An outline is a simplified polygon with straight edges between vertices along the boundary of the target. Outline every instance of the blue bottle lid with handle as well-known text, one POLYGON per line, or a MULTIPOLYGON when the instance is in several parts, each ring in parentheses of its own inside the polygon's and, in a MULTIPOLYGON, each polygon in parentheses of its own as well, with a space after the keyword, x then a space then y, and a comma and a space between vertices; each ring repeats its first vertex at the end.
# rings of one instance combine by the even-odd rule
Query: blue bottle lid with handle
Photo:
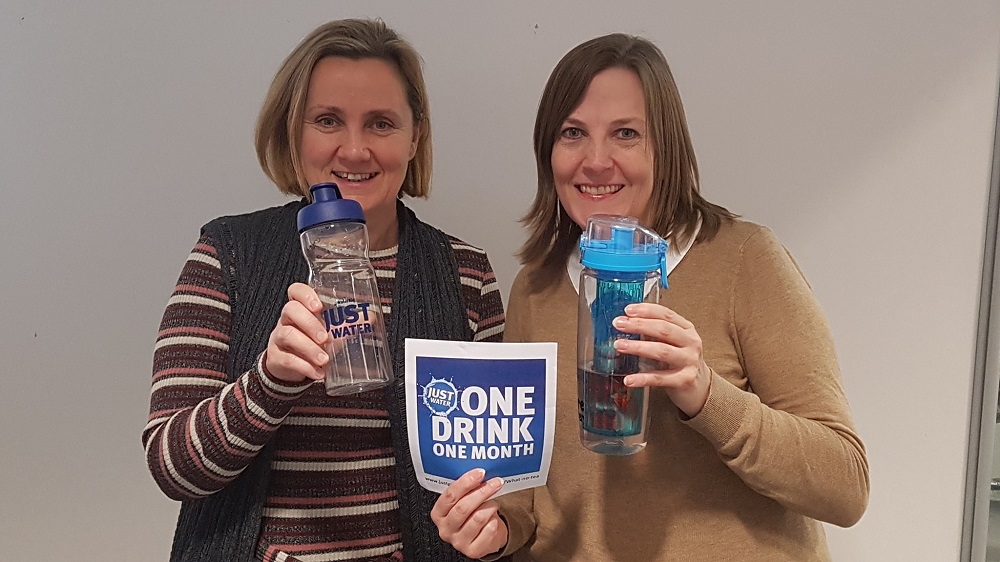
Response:
POLYGON ((661 283, 664 288, 668 287, 666 260, 668 243, 654 232, 639 225, 636 218, 611 215, 595 215, 588 219, 587 229, 581 236, 580 241, 581 261, 584 266, 599 271, 629 273, 642 273, 656 270, 660 271, 661 283))
POLYGON ((315 226, 326 223, 342 221, 366 223, 363 210, 357 201, 343 198, 336 183, 319 183, 310 187, 313 201, 298 211, 297 218, 297 226, 300 233, 315 226))

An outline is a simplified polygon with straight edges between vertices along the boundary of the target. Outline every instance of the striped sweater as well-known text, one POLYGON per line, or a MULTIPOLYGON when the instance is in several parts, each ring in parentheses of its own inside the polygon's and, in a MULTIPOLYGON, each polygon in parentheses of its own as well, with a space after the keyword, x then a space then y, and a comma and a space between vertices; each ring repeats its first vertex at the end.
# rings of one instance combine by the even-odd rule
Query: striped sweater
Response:
MULTIPOLYGON (((215 241, 203 235, 190 255, 166 308, 155 347, 149 421, 143 432, 147 463, 156 482, 166 495, 177 500, 197 499, 219 491, 240 474, 265 444, 273 441, 275 447, 257 554, 262 561, 345 561, 401 558, 402 545, 397 513, 395 465, 384 393, 380 391, 337 397, 326 396, 322 383, 289 385, 265 374, 258 357, 255 367, 230 384, 225 376, 231 319, 229 300, 218 260, 215 241)), ((485 252, 450 237, 458 268, 474 341, 500 341, 504 324, 503 308, 495 277, 485 252)), ((385 316, 391 316, 397 247, 371 254, 385 316)))

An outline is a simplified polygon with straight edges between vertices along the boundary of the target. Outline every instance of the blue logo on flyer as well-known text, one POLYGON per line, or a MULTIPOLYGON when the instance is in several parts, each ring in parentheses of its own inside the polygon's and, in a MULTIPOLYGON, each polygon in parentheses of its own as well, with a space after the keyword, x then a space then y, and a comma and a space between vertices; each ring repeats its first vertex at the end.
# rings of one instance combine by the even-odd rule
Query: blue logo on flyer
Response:
POLYGON ((434 414, 444 416, 451 414, 458 406, 458 395, 457 390, 452 382, 441 379, 433 379, 424 387, 423 400, 425 406, 434 414))
POLYGON ((508 477, 540 471, 544 437, 546 368, 544 359, 470 359, 417 356, 416 364, 419 407, 417 416, 420 454, 426 473, 454 480, 472 468, 485 468, 490 476, 508 477))

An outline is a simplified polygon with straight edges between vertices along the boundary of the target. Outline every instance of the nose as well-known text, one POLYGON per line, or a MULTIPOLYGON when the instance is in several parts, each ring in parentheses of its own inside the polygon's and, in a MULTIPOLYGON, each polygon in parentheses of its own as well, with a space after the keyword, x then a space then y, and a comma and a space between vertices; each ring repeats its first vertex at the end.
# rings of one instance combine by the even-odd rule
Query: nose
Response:
POLYGON ((611 147, 606 143, 596 139, 589 142, 584 157, 583 166, 585 171, 591 173, 599 173, 609 170, 613 165, 611 154, 611 147))
POLYGON ((364 132, 348 129, 345 133, 344 140, 339 152, 341 157, 346 160, 355 161, 368 161, 371 157, 370 148, 368 138, 364 132))

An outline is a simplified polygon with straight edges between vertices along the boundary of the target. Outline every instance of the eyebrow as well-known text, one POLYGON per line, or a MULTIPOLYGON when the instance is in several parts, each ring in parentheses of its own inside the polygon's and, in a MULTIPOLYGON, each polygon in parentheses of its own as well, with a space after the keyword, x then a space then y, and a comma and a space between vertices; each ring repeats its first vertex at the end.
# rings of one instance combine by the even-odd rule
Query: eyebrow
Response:
MULTIPOLYGON (((366 119, 379 116, 386 116, 398 119, 402 119, 402 116, 394 110, 388 109, 375 109, 365 113, 363 117, 366 119)), ((309 113, 317 111, 329 112, 337 114, 343 114, 343 109, 336 106, 322 105, 314 105, 306 108, 304 112, 309 113)))
MULTIPOLYGON (((645 119, 638 117, 628 117, 614 120, 609 124, 613 127, 619 127, 624 125, 639 124, 645 124, 645 119)), ((569 117, 564 120, 564 124, 568 124, 574 126, 580 126, 584 125, 583 121, 572 117, 569 117)))

